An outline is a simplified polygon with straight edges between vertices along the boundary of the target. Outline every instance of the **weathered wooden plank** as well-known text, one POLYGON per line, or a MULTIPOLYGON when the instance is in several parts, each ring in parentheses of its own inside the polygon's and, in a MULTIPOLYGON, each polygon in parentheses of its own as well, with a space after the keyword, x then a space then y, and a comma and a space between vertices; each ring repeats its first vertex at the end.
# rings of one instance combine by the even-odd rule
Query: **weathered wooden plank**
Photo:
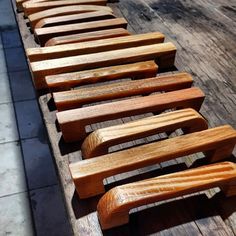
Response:
POLYGON ((34 29, 35 25, 41 20, 45 18, 60 16, 62 16, 74 14, 79 14, 91 12, 101 11, 105 11, 113 13, 111 8, 106 6, 88 5, 75 5, 73 6, 55 7, 55 8, 42 11, 38 12, 39 13, 30 14, 28 17, 30 24, 32 29, 34 29))
POLYGON ((119 144, 138 139, 146 137, 152 135, 164 132, 172 132, 177 129, 184 127, 184 131, 191 132, 203 130, 208 128, 207 122, 199 113, 192 109, 188 108, 153 116, 143 119, 141 119, 123 124, 99 129, 93 132, 88 136, 87 136, 82 145, 81 148, 83 159, 86 159, 98 156, 107 154, 109 147, 119 144))
POLYGON ((54 101, 58 111, 66 110, 70 109, 77 108, 83 105, 95 102, 133 96, 136 95, 148 95, 155 92, 165 92, 177 90, 191 87, 193 81, 190 75, 186 73, 181 73, 179 74, 174 74, 171 76, 162 76, 133 81, 127 81, 105 85, 87 88, 81 88, 74 90, 58 92, 53 93, 54 101))
POLYGON ((48 47, 38 48, 30 48, 26 50, 26 54, 31 62, 36 61, 52 59, 64 57, 75 56, 87 54, 107 51, 133 47, 142 46, 153 44, 162 43, 164 42, 164 34, 157 32, 141 34, 112 38, 104 39, 78 43, 61 45, 48 47))
POLYGON ((131 48, 122 49, 111 51, 90 54, 63 58, 57 59, 46 60, 38 62, 31 62, 30 64, 34 79, 35 86, 37 89, 46 88, 45 76, 50 75, 83 70, 96 68, 101 67, 138 62, 149 60, 156 59, 160 68, 169 68, 174 65, 174 61, 176 50, 175 46, 171 43, 163 43, 161 44, 156 44, 131 48))
POLYGON ((59 1, 40 2, 34 2, 28 1, 24 3, 23 4, 23 8, 25 16, 49 9, 65 6, 82 5, 100 5, 105 6, 107 2, 106 0, 57 0, 59 1))
POLYGON ((96 21, 96 23, 92 22, 80 23, 72 24, 57 26, 52 27, 40 28, 35 29, 35 36, 36 38, 39 42, 41 46, 44 45, 50 39, 57 36, 61 36, 73 34, 78 33, 84 33, 93 31, 109 29, 116 28, 125 28, 127 27, 127 23, 125 19, 123 18, 117 18, 113 19, 101 20, 96 21))
POLYGON ((66 142, 70 142, 77 141, 82 139, 86 137, 85 127, 86 125, 108 120, 115 119, 132 115, 136 115, 151 112, 158 112, 169 109, 181 107, 182 108, 192 108, 196 110, 199 110, 204 99, 204 95, 200 89, 196 88, 189 88, 176 91, 165 93, 152 95, 144 97, 135 98, 129 99, 97 105, 59 112, 56 114, 58 122, 62 131, 63 137, 66 142))
POLYGON ((64 90, 72 88, 78 86, 86 84, 91 84, 101 82, 126 78, 140 78, 138 79, 146 78, 150 78, 156 76, 158 68, 154 61, 147 61, 141 62, 136 63, 113 66, 77 72, 46 76, 45 78, 48 89, 49 88, 52 90, 64 90))
POLYGON ((94 11, 96 12, 83 13, 79 14, 75 14, 60 16, 51 17, 42 19, 35 25, 35 28, 51 27, 53 26, 69 24, 76 23, 81 23, 99 20, 110 19, 115 18, 115 17, 111 12, 105 11, 94 11))
POLYGON ((121 28, 116 28, 112 29, 104 30, 89 32, 87 33, 73 34, 65 36, 61 36, 55 37, 49 40, 45 43, 45 46, 52 46, 61 45, 69 43, 73 43, 84 42, 102 39, 119 37, 131 35, 131 34, 128 30, 121 28))
POLYGON ((216 187, 220 187, 227 188, 225 194, 229 196, 236 195, 236 165, 231 162, 223 162, 193 169, 162 176, 120 186, 114 188, 105 194, 100 200, 98 204, 98 215, 102 229, 107 229, 119 226, 129 222, 129 211, 133 208, 154 202, 161 201, 204 190, 216 187))

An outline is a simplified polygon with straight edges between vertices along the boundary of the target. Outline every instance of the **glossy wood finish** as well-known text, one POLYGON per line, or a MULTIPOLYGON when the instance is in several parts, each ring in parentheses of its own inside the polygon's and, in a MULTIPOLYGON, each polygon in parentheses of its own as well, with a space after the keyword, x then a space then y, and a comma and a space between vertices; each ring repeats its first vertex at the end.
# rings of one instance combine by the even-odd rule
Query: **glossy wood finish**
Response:
POLYGON ((93 21, 108 19, 110 19, 115 17, 111 12, 105 11, 97 11, 95 12, 91 12, 78 14, 74 14, 61 16, 57 16, 53 17, 45 18, 39 21, 35 26, 35 28, 39 28, 50 27, 59 25, 63 25, 75 23, 81 23, 93 21))
POLYGON ((105 192, 103 181, 106 178, 118 174, 130 171, 177 158, 199 152, 213 151, 214 152, 220 153, 220 156, 211 156, 211 160, 214 161, 216 157, 217 160, 225 158, 231 155, 231 154, 236 142, 236 131, 229 125, 219 127, 193 133, 168 139, 161 141, 148 144, 113 153, 77 162, 70 165, 70 171, 76 187, 76 190, 80 198, 86 198, 100 194, 105 192))
POLYGON ((112 29, 104 30, 89 32, 87 33, 73 34, 65 36, 61 36, 55 37, 49 40, 45 43, 45 46, 52 46, 61 45, 69 43, 73 43, 84 42, 102 39, 119 37, 131 35, 128 31, 128 30, 121 28, 116 28, 112 29))
POLYGON ((37 62, 31 62, 30 64, 34 79, 35 86, 37 89, 46 88, 45 76, 50 75, 83 70, 92 69, 100 67, 112 66, 116 65, 123 64, 138 62, 155 59, 157 61, 159 68, 168 68, 173 67, 175 58, 176 48, 172 43, 164 43, 160 44, 156 44, 116 50, 77 56, 55 59, 48 60, 37 62))
POLYGON ((106 6, 88 5, 74 5, 76 6, 71 6, 57 7, 50 9, 38 12, 39 13, 30 14, 28 17, 30 24, 32 29, 34 29, 35 25, 41 20, 45 18, 60 16, 62 16, 74 14, 79 14, 91 12, 100 11, 105 11, 113 13, 111 8, 106 6))
POLYGON ((193 193, 217 187, 229 188, 229 191, 232 191, 231 195, 236 195, 236 164, 229 162, 220 163, 209 165, 162 176, 128 184, 116 187, 107 192, 100 200, 98 204, 98 215, 102 229, 107 229, 128 223, 129 221, 129 211, 134 208, 155 202, 166 200, 184 195, 193 193))
POLYGON ((203 130, 208 128, 207 122, 199 113, 192 109, 182 109, 175 111, 166 113, 130 122, 123 124, 100 129, 97 130, 91 133, 84 141, 81 148, 83 158, 86 159, 101 155, 107 154, 109 147, 137 139, 143 138, 152 135, 164 132, 171 132, 175 130, 180 128, 184 128, 184 131, 190 133, 203 130))
POLYGON ((96 23, 92 22, 79 23, 73 24, 69 24, 65 25, 57 26, 42 28, 35 29, 35 36, 39 42, 41 46, 45 45, 46 42, 50 39, 57 36, 61 36, 73 34, 78 33, 84 33, 93 31, 109 29, 116 28, 125 28, 127 27, 127 23, 125 19, 123 18, 115 18, 113 19, 109 19, 96 21, 96 23))
POLYGON ((72 88, 78 86, 87 84, 91 84, 101 82, 126 78, 140 78, 138 79, 146 78, 150 78, 156 76, 158 67, 154 61, 146 61, 142 62, 128 64, 115 66, 106 67, 91 70, 87 70, 83 71, 61 74, 56 75, 46 76, 46 81, 47 87, 53 90, 64 90, 72 88))
POLYGON ((170 75, 144 79, 143 80, 129 81, 120 82, 107 85, 85 88, 81 88, 73 90, 53 93, 54 101, 58 110, 59 111, 77 108, 83 105, 90 103, 126 97, 137 95, 148 95, 155 92, 165 92, 177 90, 191 87, 193 80, 190 74, 184 73, 179 73, 181 74, 170 75))
POLYGON ((105 6, 107 2, 106 0, 59 0, 57 1, 39 2, 34 2, 28 1, 22 4, 25 16, 36 13, 42 11, 58 7, 66 6, 83 5, 100 5, 105 6))
MULTIPOLYGON (((103 39, 86 42, 75 43, 48 47, 38 48, 30 48, 26 50, 27 55, 30 61, 37 61, 65 57, 81 55, 108 51, 120 49, 133 47, 142 46, 164 42, 164 34, 157 32, 141 34, 113 38, 103 39)), ((93 24, 97 24, 94 21, 93 24)))
POLYGON ((196 88, 188 88, 190 89, 185 89, 161 94, 151 95, 150 96, 128 99, 121 101, 113 102, 81 108, 59 112, 56 114, 62 133, 63 137, 66 142, 70 142, 77 141, 82 139, 86 137, 85 128, 86 125, 108 120, 115 119, 132 115, 136 115, 151 112, 159 112, 164 110, 178 107, 187 108, 191 108, 199 110, 204 99, 204 94, 200 89, 196 88))

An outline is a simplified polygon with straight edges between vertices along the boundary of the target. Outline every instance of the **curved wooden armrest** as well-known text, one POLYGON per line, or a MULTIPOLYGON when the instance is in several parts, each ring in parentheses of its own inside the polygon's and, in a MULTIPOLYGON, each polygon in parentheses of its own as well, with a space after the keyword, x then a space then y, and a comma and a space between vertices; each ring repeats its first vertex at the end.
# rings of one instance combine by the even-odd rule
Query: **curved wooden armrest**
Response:
POLYGON ((52 38, 57 36, 68 35, 76 33, 84 33, 93 31, 100 30, 115 28, 126 28, 127 26, 127 21, 123 18, 114 18, 110 19, 100 20, 96 21, 96 25, 94 22, 88 22, 71 24, 55 26, 43 28, 39 28, 35 29, 34 33, 41 46, 44 46, 47 41, 52 38))
POLYGON ((103 30, 88 32, 89 33, 72 34, 64 36, 60 36, 52 38, 45 43, 45 46, 53 46, 66 44, 71 43, 75 43, 91 41, 102 39, 112 38, 126 36, 131 35, 131 33, 127 30, 123 28, 115 28, 113 29, 103 30))
POLYGON ((75 23, 82 23, 86 22, 99 20, 110 19, 115 17, 113 14, 113 13, 106 11, 98 11, 94 12, 91 12, 78 14, 74 14, 61 16, 56 16, 42 19, 35 25, 35 29, 37 28, 50 27, 59 25, 63 25, 75 23))
POLYGON ((204 99, 204 94, 199 88, 192 88, 184 89, 171 92, 164 93, 152 95, 148 96, 129 99, 121 101, 112 102, 93 106, 58 112, 56 115, 61 129, 64 140, 67 142, 79 141, 86 137, 85 127, 87 125, 108 120, 115 119, 132 115, 144 114, 144 113, 161 111, 178 107, 185 108, 192 108, 196 110, 199 110, 204 99))
POLYGON ((46 76, 45 80, 48 88, 52 90, 62 90, 73 88, 77 86, 88 84, 103 82, 111 80, 123 79, 124 78, 140 78, 138 79, 155 77, 158 71, 158 67, 154 61, 140 62, 136 63, 113 66, 95 69, 69 73, 62 74, 56 75, 46 76))
POLYGON ((108 147, 130 141, 141 138, 151 135, 159 133, 172 131, 181 128, 186 128, 190 133, 203 130, 208 128, 207 122, 199 113, 192 109, 183 109, 175 111, 162 114, 155 116, 142 119, 124 124, 118 125, 96 130, 87 137, 84 141, 81 148, 83 158, 86 159, 101 155, 108 154, 108 147))
POLYGON ((193 82, 192 78, 189 74, 185 73, 179 73, 175 74, 166 76, 161 76, 152 78, 148 78, 144 80, 128 81, 119 82, 106 85, 101 85, 93 87, 87 88, 81 88, 73 90, 53 93, 54 101, 58 111, 66 110, 80 107, 83 105, 95 102, 103 101, 120 98, 126 97, 130 97, 136 95, 148 95, 155 92, 165 92, 183 89, 191 87, 193 82))
POLYGON ((55 7, 55 8, 42 11, 29 15, 28 18, 32 29, 34 29, 35 25, 42 19, 55 16, 61 16, 73 14, 79 14, 89 12, 100 11, 104 11, 113 12, 111 8, 106 6, 87 5, 81 5, 77 4, 79 5, 69 6, 59 7, 55 7))
MULTIPOLYGON (((37 89, 46 88, 45 77, 49 75, 53 75, 84 70, 93 69, 101 67, 114 66, 124 64, 139 62, 147 60, 156 60, 159 68, 163 69, 172 67, 174 63, 176 48, 172 43, 160 43, 156 44, 141 46, 108 51, 76 56, 54 59, 46 60, 42 61, 32 62, 30 64, 33 76, 35 86, 37 89)), ((37 29, 42 30, 48 28, 37 29)), ((108 24, 114 20, 112 19, 108 24)))
POLYGON ((25 16, 49 9, 65 6, 82 5, 100 5, 104 6, 108 3, 107 2, 106 0, 61 0, 59 1, 38 2, 33 2, 29 1, 22 3, 25 16))
POLYGON ((76 187, 76 190, 80 198, 87 198, 105 192, 103 181, 106 178, 118 174, 159 163, 199 152, 205 152, 209 151, 209 157, 211 161, 217 161, 231 155, 236 141, 236 131, 229 125, 219 127, 180 136, 157 142, 144 145, 113 153, 77 162, 70 165, 70 171, 76 187))
MULTIPOLYGON (((31 62, 36 61, 52 59, 72 56, 88 54, 120 49, 133 47, 142 46, 164 42, 164 35, 159 32, 154 32, 150 33, 125 36, 116 38, 111 38, 105 39, 86 42, 77 43, 55 46, 39 48, 30 48, 26 50, 27 56, 31 62)), ((97 25, 93 22, 87 22, 90 24, 97 25)), ((112 14, 111 12, 106 14, 112 14)), ((96 14, 92 12, 91 14, 96 14)), ((79 16, 83 14, 79 14, 79 16)), ((98 22, 100 21, 95 21, 98 22)), ((50 28, 45 28, 48 29, 50 28)))
POLYGON ((134 208, 144 205, 177 197, 187 194, 189 194, 216 187, 226 187, 231 194, 236 195, 236 165, 229 162, 224 162, 222 163, 214 164, 189 170, 166 175, 137 182, 116 187, 107 192, 100 200, 97 207, 98 215, 102 229, 107 229, 128 223, 129 219, 129 211, 134 208))

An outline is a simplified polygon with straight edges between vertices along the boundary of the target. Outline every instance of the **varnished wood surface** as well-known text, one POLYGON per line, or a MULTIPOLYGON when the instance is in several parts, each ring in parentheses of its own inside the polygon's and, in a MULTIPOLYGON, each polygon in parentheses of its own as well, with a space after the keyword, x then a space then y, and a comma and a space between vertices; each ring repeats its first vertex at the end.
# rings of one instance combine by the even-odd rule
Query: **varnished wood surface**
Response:
POLYGON ((57 16, 53 17, 45 18, 39 21, 35 26, 35 28, 51 27, 53 26, 69 24, 74 23, 81 23, 99 20, 110 19, 115 17, 111 12, 105 11, 97 11, 95 12, 84 13, 78 14, 74 14, 61 16, 57 16))
POLYGON ((78 23, 72 24, 63 25, 59 26, 55 26, 43 28, 39 28, 35 29, 35 35, 41 46, 45 45, 46 42, 50 39, 57 36, 61 36, 73 34, 78 33, 84 33, 98 30, 102 30, 116 28, 125 28, 127 27, 127 23, 125 19, 123 18, 116 18, 112 19, 100 20, 96 21, 96 24, 93 22, 78 23))
MULTIPOLYGON (((85 42, 70 44, 61 45, 48 47, 36 48, 29 48, 26 52, 28 57, 30 61, 36 61, 52 59, 64 57, 74 56, 95 53, 108 51, 126 48, 141 46, 149 45, 159 43, 164 43, 164 35, 159 32, 154 32, 152 33, 140 34, 120 37, 104 39, 96 40, 85 42)), ((93 25, 97 23, 92 22, 93 25)))
MULTIPOLYGON (((116 15, 126 17, 130 23, 129 32, 143 33, 154 31, 162 31, 168 39, 175 43, 178 49, 176 61, 177 68, 181 71, 186 70, 192 74, 196 84, 202 88, 207 96, 200 112, 207 118, 210 127, 217 126, 228 123, 236 128, 235 103, 235 64, 233 59, 236 52, 235 39, 235 18, 233 1, 211 0, 201 1, 174 1, 158 0, 151 6, 150 2, 138 0, 121 1, 117 4, 110 4, 116 15)), ((45 122, 49 135, 56 164, 58 168, 58 174, 60 178, 70 221, 72 226, 73 235, 125 235, 199 235, 230 236, 236 233, 235 224, 236 214, 235 197, 225 199, 216 189, 166 202, 154 204, 152 208, 142 207, 132 212, 129 225, 102 232, 98 222, 96 211, 97 198, 90 199, 81 201, 74 192, 74 185, 69 176, 68 164, 81 159, 80 151, 61 142, 61 133, 57 131, 55 124, 55 111, 47 109, 51 99, 51 95, 47 94, 39 97, 40 106, 43 112, 45 122)), ((105 180, 108 189, 117 184, 111 184, 115 180, 119 184, 156 176, 166 173, 184 169, 200 158, 198 164, 202 164, 200 155, 192 155, 184 159, 180 158, 169 162, 132 173, 128 175, 116 176, 105 180), (124 177, 129 179, 123 181, 124 177)), ((17 14, 18 21, 25 48, 36 46, 21 14, 17 14)), ((93 125, 88 128, 92 130, 112 125, 124 123, 138 118, 132 117, 93 125)), ((139 140, 128 144, 120 145, 119 148, 126 148, 134 145, 141 144, 139 140)), ((153 141, 152 137, 140 140, 144 143, 153 141)), ((113 151, 117 150, 114 146, 113 151)))
POLYGON ((57 1, 38 2, 34 2, 28 1, 22 4, 24 12, 25 15, 27 16, 44 10, 51 9, 57 7, 64 6, 83 5, 100 5, 105 6, 107 2, 106 0, 59 0, 57 1))
POLYGON ((30 14, 28 17, 30 24, 32 29, 34 29, 35 25, 41 20, 45 18, 58 16, 62 16, 74 14, 79 14, 91 12, 100 11, 107 11, 112 13, 112 9, 111 8, 106 6, 88 5, 74 5, 76 6, 71 6, 57 7, 50 9, 38 12, 39 13, 30 14))
POLYGON ((86 198, 100 194, 105 192, 103 181, 105 178, 122 173, 149 166, 183 156, 193 154, 199 152, 213 151, 210 156, 211 160, 215 161, 215 158, 222 160, 230 156, 235 145, 236 141, 236 132, 231 126, 222 126, 219 127, 193 133, 152 143, 105 155, 77 162, 70 165, 70 169, 76 188, 76 190, 80 198, 86 198), (213 156, 216 152, 220 157, 213 156), (227 150, 223 149, 226 145, 227 150))
POLYGON ((161 201, 204 190, 211 188, 222 186, 224 189, 226 186, 231 193, 230 196, 236 195, 236 164, 229 162, 221 162, 223 163, 214 164, 185 171, 179 172, 134 183, 124 185, 114 188, 105 194, 98 203, 98 215, 102 229, 107 229, 128 223, 129 219, 129 211, 133 208, 159 201, 161 201))
POLYGON ((54 101, 58 111, 66 110, 70 109, 77 108, 83 105, 95 102, 103 101, 137 95, 148 95, 155 92, 166 92, 171 91, 188 88, 192 85, 193 81, 190 75, 185 73, 181 73, 179 74, 175 74, 171 76, 162 76, 133 81, 127 81, 106 85, 87 88, 79 88, 74 90, 58 92, 53 93, 54 101))
POLYGON ((52 90, 64 90, 67 88, 69 89, 78 86, 89 84, 91 84, 113 80, 123 79, 128 77, 133 78, 139 79, 146 78, 150 78, 156 76, 158 68, 154 61, 146 61, 142 62, 127 64, 117 66, 113 66, 95 69, 69 73, 60 74, 56 75, 46 76, 45 80, 48 88, 52 90))
POLYGON ((113 126, 99 129, 93 132, 88 136, 87 136, 82 145, 81 148, 83 158, 86 159, 101 155, 107 154, 109 147, 119 144, 146 137, 152 135, 164 132, 172 132, 179 128, 184 128, 185 132, 190 132, 200 131, 208 128, 207 122, 199 113, 192 109, 182 109, 180 110, 166 113, 138 120, 124 124, 118 125, 113 126))
POLYGON ((61 36, 55 37, 49 40, 45 43, 45 46, 53 46, 65 44, 69 43, 73 43, 91 41, 96 40, 109 38, 113 38, 118 37, 131 35, 131 34, 128 30, 121 28, 115 28, 113 29, 103 30, 85 33, 75 34, 73 34, 65 36, 61 36))
POLYGON ((204 99, 204 95, 202 91, 198 88, 189 88, 176 91, 166 93, 150 95, 150 96, 127 99, 121 101, 111 102, 103 104, 63 111, 57 113, 57 119, 59 124, 65 141, 68 142, 78 141, 86 137, 85 128, 86 125, 108 120, 114 119, 151 112, 158 112, 169 109, 178 108, 191 108, 199 110, 204 99))
POLYGON ((111 51, 75 56, 56 59, 53 59, 36 62, 31 62, 30 65, 34 78, 34 82, 36 89, 46 88, 45 76, 50 75, 76 71, 83 70, 91 69, 101 67, 111 66, 136 62, 155 59, 157 61, 160 68, 168 68, 173 67, 176 50, 175 46, 171 43, 163 43, 161 44, 156 44, 131 48, 128 48, 111 51))

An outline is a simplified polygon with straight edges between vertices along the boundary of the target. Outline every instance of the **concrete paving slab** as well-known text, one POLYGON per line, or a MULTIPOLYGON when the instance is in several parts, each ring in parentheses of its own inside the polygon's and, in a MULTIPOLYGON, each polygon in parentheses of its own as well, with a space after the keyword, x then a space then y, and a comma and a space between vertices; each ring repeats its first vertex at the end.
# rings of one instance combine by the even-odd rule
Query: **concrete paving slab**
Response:
POLYGON ((0 73, 0 104, 4 103, 8 103, 12 101, 10 87, 8 75, 7 73, 0 73))

